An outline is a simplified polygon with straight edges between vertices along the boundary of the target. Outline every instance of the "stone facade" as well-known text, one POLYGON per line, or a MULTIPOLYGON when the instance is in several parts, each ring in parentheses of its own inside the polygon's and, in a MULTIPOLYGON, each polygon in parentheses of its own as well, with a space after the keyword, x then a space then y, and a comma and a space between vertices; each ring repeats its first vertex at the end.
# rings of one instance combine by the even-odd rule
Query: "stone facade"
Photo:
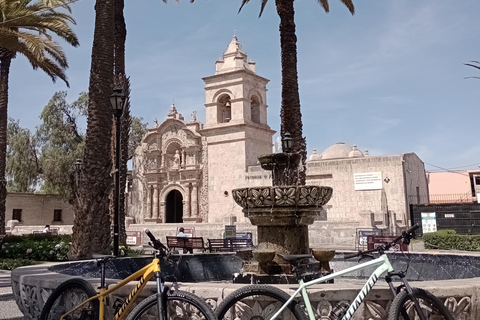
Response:
POLYGON ((173 104, 165 122, 150 129, 144 138, 133 162, 133 178, 127 205, 129 216, 134 218, 135 223, 194 222, 224 222, 225 218, 235 221, 244 222, 245 218, 231 196, 231 189, 248 184, 246 177, 249 166, 255 165, 259 155, 271 152, 273 131, 267 123, 266 84, 270 81, 255 74, 255 63, 247 60, 247 55, 242 50, 237 38, 233 38, 222 58, 217 61, 215 75, 204 78, 206 94, 206 121, 205 125, 197 121, 195 112, 188 123, 173 104))
POLYGON ((6 221, 13 220, 19 220, 18 226, 43 226, 48 224, 51 225, 69 225, 73 224, 74 214, 72 206, 57 195, 52 195, 25 193, 8 193, 6 203, 6 221))
POLYGON ((419 203, 418 195, 428 193, 428 188, 425 176, 424 164, 415 153, 385 156, 366 156, 311 160, 307 164, 307 184, 329 186, 333 188, 333 196, 324 208, 327 212, 327 222, 346 223, 356 222, 358 228, 369 228, 374 227, 390 233, 395 233, 409 224, 409 205, 419 203), (375 174, 372 179, 370 187, 360 187, 359 175, 367 175, 371 173, 375 174))

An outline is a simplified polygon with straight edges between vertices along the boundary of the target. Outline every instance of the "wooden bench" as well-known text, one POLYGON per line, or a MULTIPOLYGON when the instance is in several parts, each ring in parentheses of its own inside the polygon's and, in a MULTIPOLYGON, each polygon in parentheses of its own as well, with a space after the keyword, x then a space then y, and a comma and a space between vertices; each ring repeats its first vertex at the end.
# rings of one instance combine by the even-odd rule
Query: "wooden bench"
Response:
POLYGON ((167 242, 167 246, 172 249, 182 248, 184 251, 188 252, 193 253, 193 249, 201 249, 203 252, 205 249, 203 237, 182 237, 170 236, 166 236, 167 242))
POLYGON ((208 239, 208 249, 212 252, 220 251, 221 252, 233 252, 237 251, 241 249, 252 248, 254 247, 253 243, 251 239, 233 238, 227 238, 223 239, 208 239))

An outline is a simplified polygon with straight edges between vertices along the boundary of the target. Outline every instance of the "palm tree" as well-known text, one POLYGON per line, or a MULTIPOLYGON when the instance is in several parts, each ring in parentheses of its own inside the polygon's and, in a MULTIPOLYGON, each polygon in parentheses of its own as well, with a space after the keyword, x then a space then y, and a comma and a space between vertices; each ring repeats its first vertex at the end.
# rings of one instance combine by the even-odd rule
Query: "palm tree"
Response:
MULTIPOLYGON (((296 45, 297 39, 295 31, 294 12, 294 0, 275 0, 277 12, 280 18, 280 24, 279 28, 280 32, 281 48, 282 80, 281 128, 281 134, 283 138, 286 131, 289 132, 294 142, 293 151, 301 154, 303 167, 304 169, 300 174, 298 183, 305 185, 306 173, 306 159, 307 155, 306 146, 306 141, 303 135, 303 128, 298 86, 297 59, 297 49, 296 45)), ((354 15, 354 6, 352 0, 340 0, 348 9, 354 15)), ((329 13, 329 7, 328 0, 317 0, 322 6, 325 12, 329 13)), ((261 4, 260 17, 268 1, 268 0, 262 0, 261 4)), ((242 0, 242 4, 239 11, 240 12, 244 5, 251 0, 242 0)))
POLYGON ((112 186, 112 160, 111 156, 112 114, 109 98, 112 93, 114 68, 113 60, 114 54, 114 0, 97 0, 95 6, 96 11, 90 76, 88 114, 86 137, 86 147, 84 159, 84 168, 82 174, 82 181, 75 192, 75 215, 72 239, 69 255, 70 259, 81 259, 90 258, 93 252, 109 253, 111 238, 111 222, 109 212, 109 196, 112 186))
POLYGON ((54 83, 58 77, 69 86, 65 72, 68 65, 66 56, 59 44, 52 40, 50 33, 55 34, 70 44, 75 47, 79 45, 77 37, 70 27, 69 23, 76 24, 69 14, 55 11, 56 7, 62 7, 71 12, 66 0, 39 0, 35 2, 31 0, 2 0, 0 4, 0 124, 0 234, 5 233, 6 189, 5 171, 6 161, 7 132, 8 87, 11 61, 19 54, 24 55, 28 60, 34 69, 41 69, 51 77, 54 83))
MULTIPOLYGON (((126 240, 125 215, 125 191, 127 180, 127 174, 128 148, 128 144, 130 132, 131 122, 130 103, 129 99, 130 93, 130 82, 125 75, 125 45, 127 32, 124 15, 124 0, 115 0, 115 57, 114 62, 115 76, 121 83, 124 89, 126 96, 121 124, 121 144, 119 182, 120 186, 120 194, 112 198, 116 201, 115 197, 119 195, 119 236, 121 244, 125 244, 126 240)), ((117 148, 113 148, 114 152, 117 148)))

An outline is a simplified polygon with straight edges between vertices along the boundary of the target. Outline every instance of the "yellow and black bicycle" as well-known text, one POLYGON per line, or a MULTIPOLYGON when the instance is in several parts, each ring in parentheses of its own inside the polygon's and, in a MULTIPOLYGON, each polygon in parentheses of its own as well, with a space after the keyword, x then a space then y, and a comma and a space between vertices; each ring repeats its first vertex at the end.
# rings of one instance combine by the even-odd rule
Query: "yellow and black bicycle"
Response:
POLYGON ((126 300, 118 302, 115 307, 114 320, 120 320, 124 319, 131 320, 163 320, 184 319, 213 320, 217 319, 212 310, 204 300, 188 292, 176 290, 174 291, 164 284, 165 280, 161 274, 160 259, 168 256, 166 247, 147 230, 147 234, 151 240, 151 244, 155 249, 152 262, 143 268, 109 288, 105 282, 105 264, 116 256, 104 255, 95 255, 94 258, 98 260, 98 264, 101 269, 101 283, 98 294, 89 282, 76 278, 65 281, 56 288, 46 302, 39 320, 105 320, 105 306, 107 298, 110 294, 132 281, 139 279, 136 285, 126 300), (152 277, 155 277, 157 292, 142 301, 130 312, 139 294, 152 277))

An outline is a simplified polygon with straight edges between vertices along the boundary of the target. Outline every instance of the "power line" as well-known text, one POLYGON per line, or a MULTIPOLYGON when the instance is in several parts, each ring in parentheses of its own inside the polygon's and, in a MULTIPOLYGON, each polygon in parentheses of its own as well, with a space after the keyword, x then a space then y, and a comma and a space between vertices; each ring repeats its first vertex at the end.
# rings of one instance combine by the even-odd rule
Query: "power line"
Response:
POLYGON ((441 167, 425 162, 424 163, 426 164, 443 170, 447 172, 454 173, 464 176, 470 176, 467 174, 461 173, 457 171, 452 170, 445 168, 441 167))
POLYGON ((59 5, 50 7, 27 14, 23 16, 17 17, 9 20, 1 21, 0 24, 1 25, 6 23, 9 22, 24 18, 25 17, 31 16, 40 13, 48 11, 52 9, 57 9, 55 8, 63 7, 70 4, 74 3, 81 0, 71 0, 59 5))

